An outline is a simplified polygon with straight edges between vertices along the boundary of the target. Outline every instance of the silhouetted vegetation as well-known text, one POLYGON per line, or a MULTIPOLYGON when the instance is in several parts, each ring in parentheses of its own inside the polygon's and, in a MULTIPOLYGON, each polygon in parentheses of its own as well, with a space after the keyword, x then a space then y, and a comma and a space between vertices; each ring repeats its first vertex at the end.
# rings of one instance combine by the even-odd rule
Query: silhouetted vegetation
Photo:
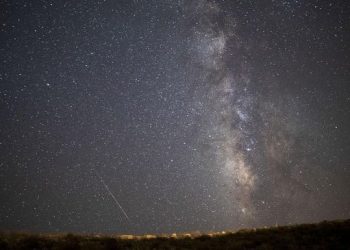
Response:
POLYGON ((309 224, 290 226, 277 227, 262 229, 241 230, 234 233, 225 233, 194 235, 189 234, 164 236, 155 238, 151 235, 139 236, 112 237, 97 235, 90 235, 86 236, 70 234, 62 235, 11 233, 0 233, 0 249, 50 249, 55 250, 96 249, 100 250, 125 249, 260 249, 264 250, 275 249, 350 249, 350 220, 342 221, 324 222, 317 224, 309 224), (132 239, 126 239, 125 237, 134 238, 132 239))

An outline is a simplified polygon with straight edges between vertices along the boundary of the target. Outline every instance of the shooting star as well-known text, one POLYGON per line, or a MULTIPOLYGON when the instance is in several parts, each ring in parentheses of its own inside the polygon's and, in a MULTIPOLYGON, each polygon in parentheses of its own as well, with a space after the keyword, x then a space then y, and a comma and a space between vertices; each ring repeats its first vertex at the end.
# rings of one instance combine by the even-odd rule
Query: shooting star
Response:
POLYGON ((111 191, 109 187, 105 182, 101 175, 98 173, 96 169, 93 169, 96 174, 99 178, 101 182, 107 191, 109 195, 110 195, 122 212, 127 220, 130 222, 130 218, 129 217, 123 208, 114 195, 111 191))

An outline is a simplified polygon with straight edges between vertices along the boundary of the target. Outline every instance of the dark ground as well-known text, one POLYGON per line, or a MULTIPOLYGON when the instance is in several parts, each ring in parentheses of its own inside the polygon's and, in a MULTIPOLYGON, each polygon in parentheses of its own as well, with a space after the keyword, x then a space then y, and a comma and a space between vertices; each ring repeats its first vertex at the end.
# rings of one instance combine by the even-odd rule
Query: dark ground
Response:
MULTIPOLYGON (((287 226, 259 229, 241 230, 234 233, 207 234, 197 235, 184 234, 178 235, 160 236, 150 239, 146 239, 147 236, 134 236, 134 239, 122 239, 119 237, 95 235, 61 234, 58 235, 46 234, 15 233, 3 232, 0 235, 0 249, 106 249, 350 249, 350 220, 340 221, 323 222, 316 224, 307 224, 291 226, 287 226)), ((148 236, 150 238, 155 236, 148 236)))

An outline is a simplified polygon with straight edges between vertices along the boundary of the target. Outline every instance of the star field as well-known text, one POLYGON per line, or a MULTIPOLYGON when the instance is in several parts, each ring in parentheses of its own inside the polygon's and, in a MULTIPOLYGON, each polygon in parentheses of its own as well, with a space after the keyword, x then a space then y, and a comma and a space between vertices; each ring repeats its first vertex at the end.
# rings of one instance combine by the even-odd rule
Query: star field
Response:
POLYGON ((209 231, 350 218, 350 135, 350 7, 347 1, 299 1, 295 0, 267 1, 186 1, 136 1, 38 1, 17 0, 0 2, 0 230, 17 230, 47 232, 161 233, 192 231, 209 231))

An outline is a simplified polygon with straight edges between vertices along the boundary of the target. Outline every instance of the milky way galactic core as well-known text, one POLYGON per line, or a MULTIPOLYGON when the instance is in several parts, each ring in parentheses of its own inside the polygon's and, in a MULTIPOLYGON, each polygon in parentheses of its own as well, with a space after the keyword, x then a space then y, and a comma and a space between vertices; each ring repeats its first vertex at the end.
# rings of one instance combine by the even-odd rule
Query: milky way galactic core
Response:
POLYGON ((192 231, 211 231, 350 218, 350 138, 349 134, 350 122, 350 7, 348 1, 211 1, 207 0, 151 1, 15 1, 0 3, 0 212, 0 230, 24 230, 46 232, 162 233, 192 231))

